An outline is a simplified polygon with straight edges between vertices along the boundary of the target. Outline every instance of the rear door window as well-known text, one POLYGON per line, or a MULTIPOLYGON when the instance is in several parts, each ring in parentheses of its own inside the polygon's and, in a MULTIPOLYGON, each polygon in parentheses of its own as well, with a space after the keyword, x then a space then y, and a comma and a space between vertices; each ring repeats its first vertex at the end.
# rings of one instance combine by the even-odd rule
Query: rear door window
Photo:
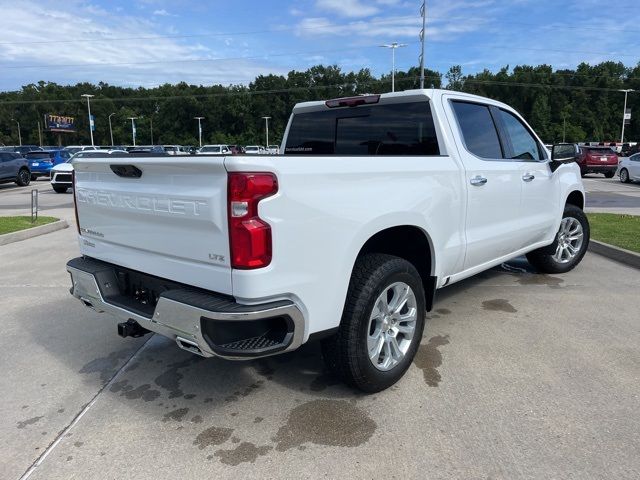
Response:
POLYGON ((428 101, 349 108, 296 114, 293 119, 285 148, 285 154, 340 155, 388 155, 431 156, 440 154, 438 142, 429 102, 428 101))
POLYGON ((453 101, 452 104, 461 132, 467 150, 472 153, 481 158, 488 159, 503 159, 503 153, 495 124, 488 106, 469 102, 453 101))

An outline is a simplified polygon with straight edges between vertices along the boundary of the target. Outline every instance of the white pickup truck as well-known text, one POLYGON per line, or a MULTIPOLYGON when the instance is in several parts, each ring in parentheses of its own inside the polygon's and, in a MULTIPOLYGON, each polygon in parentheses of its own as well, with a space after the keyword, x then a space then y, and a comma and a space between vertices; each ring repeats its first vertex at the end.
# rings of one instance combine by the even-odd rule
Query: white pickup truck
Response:
POLYGON ((70 292, 87 306, 119 317, 118 331, 124 337, 154 332, 172 338, 181 348, 206 357, 249 359, 291 351, 313 339, 322 339, 323 354, 329 368, 349 384, 370 393, 394 384, 409 367, 422 338, 426 312, 432 308, 435 291, 523 254, 542 272, 565 273, 581 262, 589 241, 589 226, 583 211, 585 196, 573 145, 553 147, 553 160, 535 133, 511 107, 489 99, 442 90, 417 90, 298 104, 293 110, 279 155, 162 157, 87 157, 75 160, 74 190, 81 256, 68 262, 73 285, 70 292))

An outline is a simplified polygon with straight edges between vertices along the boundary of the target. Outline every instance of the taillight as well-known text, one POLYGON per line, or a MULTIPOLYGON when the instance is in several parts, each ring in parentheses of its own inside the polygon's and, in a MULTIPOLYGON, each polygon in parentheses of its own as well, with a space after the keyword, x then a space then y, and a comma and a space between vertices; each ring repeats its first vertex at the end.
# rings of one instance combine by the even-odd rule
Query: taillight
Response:
POLYGON ((77 200, 76 195, 77 195, 75 170, 73 170, 72 173, 72 183, 73 193, 74 203, 75 217, 77 229, 78 234, 80 234, 79 218, 78 215, 77 200))
POLYGON ((258 205, 260 200, 273 195, 279 190, 276 176, 271 173, 243 173, 228 173, 228 208, 231 263, 232 268, 241 269, 253 269, 265 267, 270 264, 272 256, 272 237, 270 225, 261 219, 258 214, 258 205))

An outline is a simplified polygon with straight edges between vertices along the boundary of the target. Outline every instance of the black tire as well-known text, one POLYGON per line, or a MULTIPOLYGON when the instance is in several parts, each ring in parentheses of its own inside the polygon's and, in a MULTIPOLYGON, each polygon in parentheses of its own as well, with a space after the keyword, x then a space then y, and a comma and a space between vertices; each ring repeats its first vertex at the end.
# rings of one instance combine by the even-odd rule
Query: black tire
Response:
POLYGON ((32 174, 31 177, 31 181, 36 181, 38 177, 37 176, 32 174))
POLYGON ((31 176, 29 171, 25 168, 21 168, 23 169, 20 169, 16 178, 16 184, 19 186, 28 186, 31 180, 31 176))
POLYGON ((368 393, 384 390, 397 382, 410 366, 421 341, 425 319, 425 296, 421 278, 415 267, 406 260, 391 255, 379 254, 365 254, 356 261, 350 282, 340 326, 336 334, 322 342, 323 356, 328 369, 347 384, 368 393), (416 314, 415 329, 412 337, 403 358, 393 367, 385 371, 376 368, 369 357, 367 343, 369 333, 370 319, 376 300, 395 283, 402 282, 410 287, 415 296, 416 314))
POLYGON ((625 168, 623 168, 620 172, 620 181, 623 183, 629 183, 630 181, 628 170, 625 168))
POLYGON ((614 177, 615 172, 605 172, 604 174, 605 178, 610 179, 614 177))
POLYGON ((590 229, 588 219, 582 210, 576 206, 567 203, 564 210, 563 219, 572 218, 578 221, 581 225, 583 234, 582 243, 576 255, 565 263, 557 261, 554 257, 560 241, 560 230, 559 230, 553 243, 547 247, 544 247, 531 252, 526 255, 529 262, 542 273, 558 274, 568 272, 577 266, 585 255, 589 244, 590 234, 590 229))
POLYGON ((68 187, 53 185, 52 186, 53 190, 57 193, 66 193, 68 189, 68 187))

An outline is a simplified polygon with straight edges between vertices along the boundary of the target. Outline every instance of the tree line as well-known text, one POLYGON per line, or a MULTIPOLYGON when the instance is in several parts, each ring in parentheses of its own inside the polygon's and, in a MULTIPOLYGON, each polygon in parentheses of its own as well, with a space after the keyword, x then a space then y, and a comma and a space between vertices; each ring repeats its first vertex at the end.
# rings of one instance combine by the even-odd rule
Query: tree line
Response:
MULTIPOLYGON (((80 95, 92 94, 91 109, 95 119, 94 144, 110 145, 108 117, 112 113, 112 127, 115 144, 132 144, 130 117, 139 117, 136 121, 138 144, 169 144, 198 145, 197 115, 203 117, 203 143, 265 144, 265 123, 262 117, 269 116, 270 144, 279 143, 284 132, 292 107, 299 102, 370 93, 387 93, 391 87, 391 75, 374 76, 369 69, 344 73, 339 67, 318 65, 303 71, 292 71, 285 75, 261 75, 248 85, 224 85, 198 86, 184 83, 166 84, 153 88, 129 88, 100 83, 81 83, 67 86, 45 81, 23 86, 19 91, 0 92, 0 144, 18 144, 17 120, 20 124, 23 144, 39 144, 38 122, 43 123, 44 113, 75 117, 76 133, 61 135, 63 144, 90 144, 86 101, 80 95)), ((640 63, 632 68, 618 62, 605 62, 595 65, 581 64, 575 69, 554 70, 550 65, 505 67, 496 72, 486 71, 465 75, 461 66, 452 66, 445 74, 427 69, 425 86, 448 89, 482 95, 510 104, 523 115, 545 142, 620 141, 624 96, 619 90, 634 89, 639 92, 630 94, 628 106, 636 117, 626 129, 625 140, 634 141, 640 140, 640 63)), ((396 72, 396 90, 419 88, 419 68, 412 69, 396 72)), ((43 132, 43 145, 57 144, 55 133, 43 132)))

